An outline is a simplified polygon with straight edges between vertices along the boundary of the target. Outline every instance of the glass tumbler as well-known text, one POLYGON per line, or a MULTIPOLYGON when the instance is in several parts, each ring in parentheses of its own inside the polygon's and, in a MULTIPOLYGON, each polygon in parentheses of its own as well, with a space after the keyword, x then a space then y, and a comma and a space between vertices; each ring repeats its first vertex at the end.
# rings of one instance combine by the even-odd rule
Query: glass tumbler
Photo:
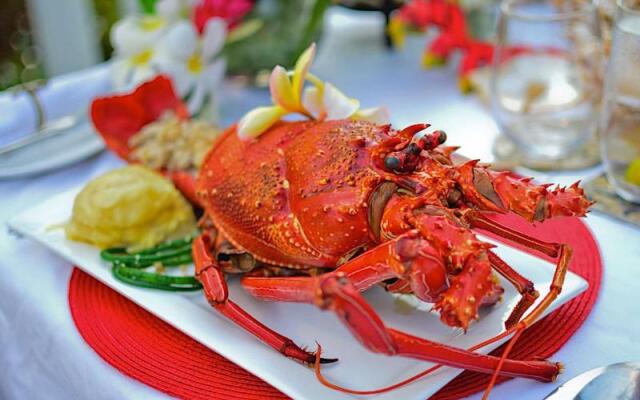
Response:
POLYGON ((629 201, 640 203, 640 3, 635 0, 618 0, 612 37, 610 58, 605 79, 605 90, 601 123, 601 144, 602 156, 608 178, 619 195, 629 201))
POLYGON ((598 130, 598 112, 601 101, 603 49, 595 6, 588 0, 569 1, 547 0, 503 0, 500 9, 496 46, 493 62, 491 89, 491 100, 494 117, 502 130, 516 145, 525 158, 533 160, 556 160, 573 152, 598 130))

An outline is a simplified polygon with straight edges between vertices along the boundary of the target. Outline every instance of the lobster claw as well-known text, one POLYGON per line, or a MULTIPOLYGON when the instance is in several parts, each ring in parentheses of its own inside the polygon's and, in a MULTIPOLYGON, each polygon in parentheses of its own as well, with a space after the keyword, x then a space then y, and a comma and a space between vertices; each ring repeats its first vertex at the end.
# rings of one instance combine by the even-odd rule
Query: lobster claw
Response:
POLYGON ((385 168, 393 172, 400 173, 409 173, 414 171, 419 163, 420 153, 424 150, 428 151, 433 149, 439 145, 445 142, 447 137, 445 131, 437 130, 431 133, 422 135, 416 139, 419 132, 430 126, 427 124, 416 124, 408 127, 399 132, 398 136, 406 136, 412 134, 414 139, 408 145, 401 149, 390 153, 385 157, 384 162, 385 168))

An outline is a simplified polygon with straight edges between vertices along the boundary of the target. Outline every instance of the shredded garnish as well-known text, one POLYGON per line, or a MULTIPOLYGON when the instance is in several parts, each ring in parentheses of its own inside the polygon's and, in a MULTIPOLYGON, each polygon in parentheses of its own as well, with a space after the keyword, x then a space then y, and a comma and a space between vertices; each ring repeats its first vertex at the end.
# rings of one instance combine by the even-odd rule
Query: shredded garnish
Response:
POLYGON ((197 119, 185 120, 179 119, 174 113, 164 113, 158 120, 147 125, 139 132, 129 139, 129 144, 132 149, 131 156, 132 160, 154 169, 183 170, 198 169, 205 155, 219 131, 206 122, 197 119))

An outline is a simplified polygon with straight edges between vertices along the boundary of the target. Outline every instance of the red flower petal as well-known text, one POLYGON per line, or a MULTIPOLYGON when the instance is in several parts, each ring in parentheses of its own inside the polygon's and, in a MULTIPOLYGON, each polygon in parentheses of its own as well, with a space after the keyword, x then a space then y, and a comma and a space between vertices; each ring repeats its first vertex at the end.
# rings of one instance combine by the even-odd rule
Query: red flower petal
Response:
POLYGON ((157 120, 162 114, 168 110, 172 110, 181 118, 188 118, 188 113, 186 107, 176 95, 171 80, 164 75, 160 75, 152 80, 144 83, 137 88, 133 94, 146 112, 146 120, 145 124, 157 120))
POLYGON ((175 112, 179 117, 185 119, 189 117, 186 106, 176 95, 170 79, 161 75, 137 87, 133 92, 121 95, 97 98, 91 104, 91 118, 96 129, 103 138, 107 147, 123 159, 127 160, 130 149, 128 145, 129 139, 146 125, 156 120, 165 112, 170 110, 175 112))
POLYGON ((253 2, 249 0, 201 0, 198 4, 193 7, 193 12, 192 19, 199 33, 202 34, 208 20, 214 17, 218 17, 224 19, 227 23, 230 29, 233 29, 241 20, 253 7, 253 2))
POLYGON ((139 131, 145 124, 145 112, 141 105, 136 102, 131 96, 123 96, 119 97, 114 97, 102 98, 94 100, 91 107, 91 117, 95 127, 104 140, 108 148, 116 153, 117 155, 126 160, 130 150, 128 146, 128 142, 129 138, 139 131))

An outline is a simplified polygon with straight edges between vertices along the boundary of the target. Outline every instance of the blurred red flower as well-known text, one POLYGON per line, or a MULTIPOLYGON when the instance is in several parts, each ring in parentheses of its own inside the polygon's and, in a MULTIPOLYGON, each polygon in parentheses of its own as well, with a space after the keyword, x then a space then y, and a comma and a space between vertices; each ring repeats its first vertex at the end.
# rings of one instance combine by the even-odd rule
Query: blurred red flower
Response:
POLYGON ((253 7, 253 1, 249 0, 202 0, 194 6, 193 13, 193 21, 200 33, 202 33, 208 20, 214 17, 220 17, 226 21, 230 29, 237 25, 240 21, 253 7))

